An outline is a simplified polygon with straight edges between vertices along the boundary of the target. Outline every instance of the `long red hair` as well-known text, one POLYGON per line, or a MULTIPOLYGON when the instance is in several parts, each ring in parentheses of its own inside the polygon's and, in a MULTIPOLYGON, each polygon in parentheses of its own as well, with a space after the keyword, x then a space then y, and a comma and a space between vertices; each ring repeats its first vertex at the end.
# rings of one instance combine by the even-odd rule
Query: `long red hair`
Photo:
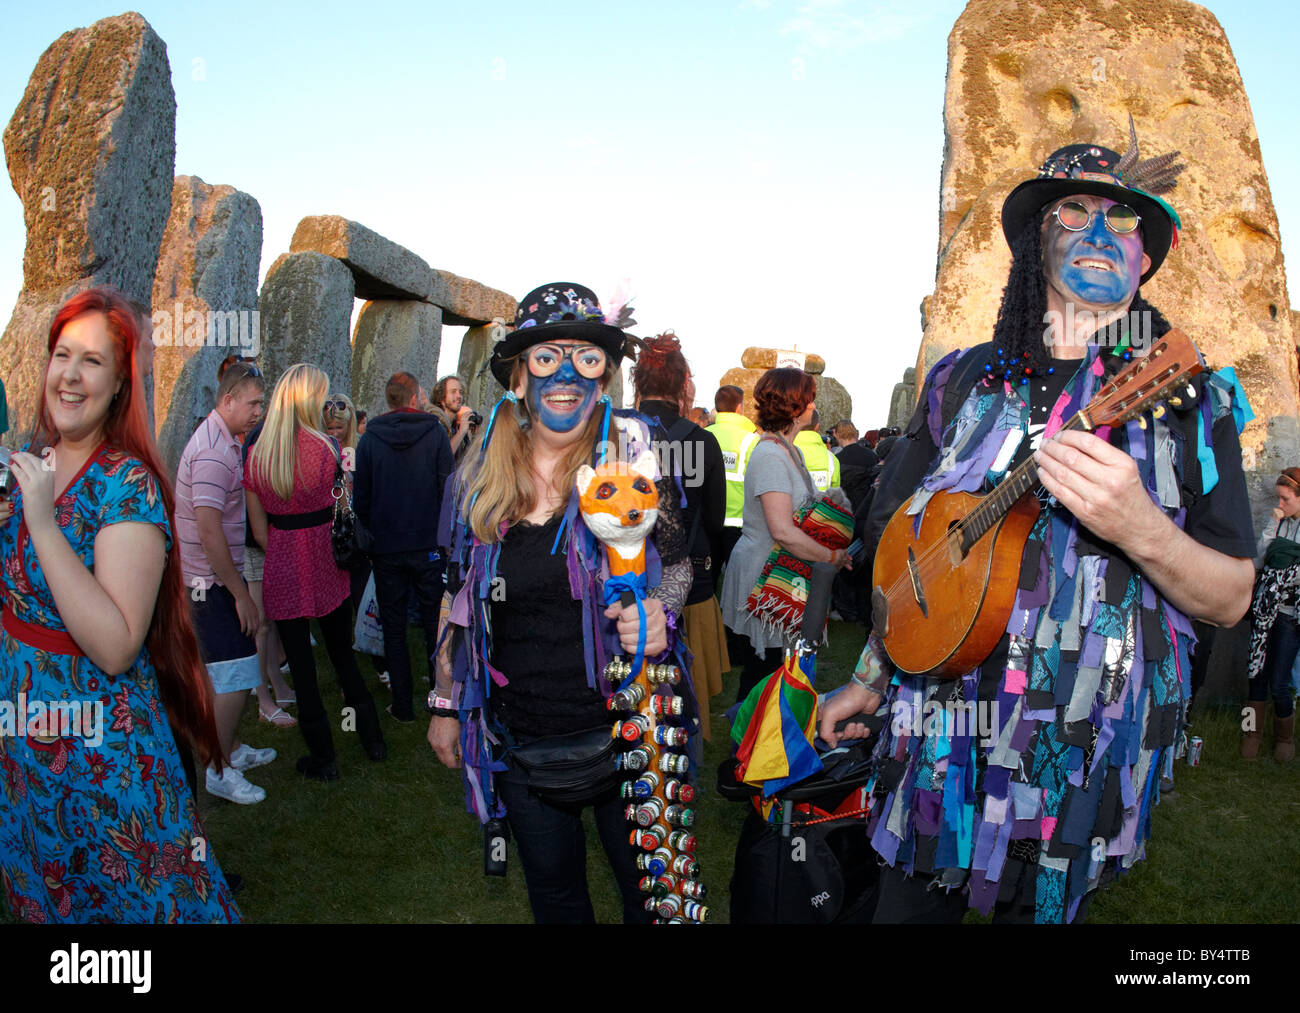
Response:
MULTIPOLYGON (((140 334, 133 305, 120 293, 108 288, 92 288, 73 297, 56 313, 49 332, 48 352, 51 356, 63 329, 70 321, 87 313, 103 314, 113 345, 118 374, 129 378, 111 404, 103 426, 106 444, 141 461, 157 482, 173 537, 145 643, 156 670, 160 694, 181 748, 189 747, 198 754, 203 766, 221 760, 221 749, 216 731, 213 688, 201 662, 181 570, 179 539, 175 536, 174 489, 158 454, 153 432, 147 420, 143 382, 137 353, 140 334)), ((57 443, 59 437, 46 403, 45 384, 49 360, 41 382, 32 446, 34 450, 57 443)))

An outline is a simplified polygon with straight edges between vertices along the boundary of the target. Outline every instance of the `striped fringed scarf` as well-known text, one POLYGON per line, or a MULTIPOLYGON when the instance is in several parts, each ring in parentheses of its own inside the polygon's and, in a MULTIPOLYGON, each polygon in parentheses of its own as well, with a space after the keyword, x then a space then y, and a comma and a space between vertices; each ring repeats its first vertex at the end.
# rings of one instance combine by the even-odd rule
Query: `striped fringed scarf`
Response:
MULTIPOLYGON (((777 545, 773 549, 747 602, 747 610, 770 627, 789 637, 796 635, 800 627, 812 577, 812 564, 777 545)), ((835 550, 847 548, 853 536, 853 516, 827 499, 814 501, 795 512, 794 519, 799 529, 821 544, 835 550)))

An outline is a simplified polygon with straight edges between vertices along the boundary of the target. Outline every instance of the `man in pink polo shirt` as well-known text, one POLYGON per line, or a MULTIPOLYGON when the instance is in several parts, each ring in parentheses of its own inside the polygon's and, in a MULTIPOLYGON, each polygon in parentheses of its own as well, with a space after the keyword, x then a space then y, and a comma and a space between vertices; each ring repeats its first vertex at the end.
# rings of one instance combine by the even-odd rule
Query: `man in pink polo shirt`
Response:
POLYGON ((181 456, 176 483, 176 530, 185 582, 190 588, 191 609, 200 650, 214 687, 218 736, 229 763, 219 776, 210 765, 206 773, 206 789, 210 793, 242 805, 264 800, 265 790, 248 782, 242 772, 275 760, 275 749, 255 749, 236 741, 236 727, 250 691, 258 686, 261 675, 253 638, 262 621, 242 576, 245 535, 245 504, 242 483, 242 454, 236 437, 246 435, 260 419, 265 401, 265 381, 254 364, 240 361, 226 369, 217 389, 217 406, 197 428, 181 456))

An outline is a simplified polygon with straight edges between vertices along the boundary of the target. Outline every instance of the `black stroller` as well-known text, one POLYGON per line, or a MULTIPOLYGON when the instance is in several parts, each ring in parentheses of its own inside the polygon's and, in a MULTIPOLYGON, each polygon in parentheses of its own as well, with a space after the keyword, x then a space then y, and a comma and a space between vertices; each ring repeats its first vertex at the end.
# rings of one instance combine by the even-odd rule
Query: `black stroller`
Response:
MULTIPOLYGON (((874 769, 867 741, 822 754, 824 770, 780 791, 770 802, 780 816, 773 822, 765 818, 760 789, 736 780, 735 761, 726 759, 718 770, 718 790, 724 798, 752 805, 736 850, 731 889, 730 921, 734 924, 866 924, 874 913, 879 867, 866 835, 866 822, 872 802, 865 787, 874 769)), ((814 653, 821 642, 835 571, 828 564, 816 565, 803 621, 803 636, 793 650, 803 654, 814 653)), ((884 721, 872 718, 873 731, 884 721)))

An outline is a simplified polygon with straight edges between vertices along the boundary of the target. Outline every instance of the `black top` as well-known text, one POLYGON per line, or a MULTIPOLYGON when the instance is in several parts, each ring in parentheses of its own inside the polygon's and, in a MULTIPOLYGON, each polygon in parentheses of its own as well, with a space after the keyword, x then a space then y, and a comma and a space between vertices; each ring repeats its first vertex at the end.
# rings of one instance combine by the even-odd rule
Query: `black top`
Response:
POLYGON ((400 408, 370 420, 357 448, 353 495, 354 510, 362 526, 372 535, 374 554, 429 550, 438 546, 438 523, 443 488, 454 467, 448 436, 439 420, 433 414, 400 408))
MULTIPOLYGON (((656 399, 642 399, 637 411, 650 422, 652 439, 664 477, 679 474, 687 505, 682 517, 682 524, 688 536, 698 512, 699 524, 689 555, 700 563, 707 558, 711 561, 708 571, 701 565, 696 566, 696 578, 687 599, 688 605, 704 600, 713 594, 716 571, 712 568, 720 563, 721 541, 725 528, 726 490, 725 468, 720 447, 715 436, 692 422, 682 425, 680 439, 668 440, 669 432, 681 419, 675 403, 656 399)), ((660 485, 661 498, 670 491, 672 484, 660 485)))
POLYGON ((572 598, 563 546, 552 552, 562 514, 557 514, 543 525, 513 524, 502 541, 496 580, 489 596, 492 634, 492 664, 510 680, 506 687, 492 685, 490 700, 494 716, 517 738, 559 735, 613 723, 602 696, 587 685, 582 632, 582 604, 572 598))
POLYGON ((859 443, 855 442, 840 448, 835 452, 840 466, 840 485, 849 498, 855 514, 863 507, 870 493, 880 460, 875 451, 859 443))
POLYGON ((869 471, 880 461, 874 450, 857 442, 853 442, 837 449, 835 452, 841 466, 841 470, 846 467, 857 467, 869 471))

